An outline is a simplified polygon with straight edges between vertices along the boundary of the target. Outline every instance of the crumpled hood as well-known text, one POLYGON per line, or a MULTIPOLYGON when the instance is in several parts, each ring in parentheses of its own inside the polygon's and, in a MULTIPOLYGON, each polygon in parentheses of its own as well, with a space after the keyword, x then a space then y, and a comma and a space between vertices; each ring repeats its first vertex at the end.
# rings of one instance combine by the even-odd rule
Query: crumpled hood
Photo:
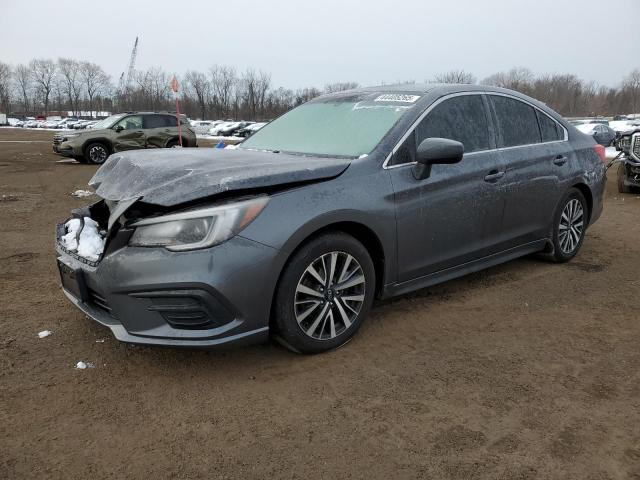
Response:
POLYGON ((230 191, 273 186, 330 178, 340 175, 349 165, 352 160, 301 156, 236 149, 189 148, 185 149, 161 149, 141 150, 112 154, 88 183, 100 197, 110 201, 137 200, 160 206, 172 206, 230 191))

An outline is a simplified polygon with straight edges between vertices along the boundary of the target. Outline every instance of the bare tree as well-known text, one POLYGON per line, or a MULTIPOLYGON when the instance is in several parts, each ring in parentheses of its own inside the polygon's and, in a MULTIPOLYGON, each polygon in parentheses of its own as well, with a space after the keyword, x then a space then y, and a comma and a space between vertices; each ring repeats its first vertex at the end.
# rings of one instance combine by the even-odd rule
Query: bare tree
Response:
POLYGON ((358 88, 359 84, 356 82, 338 82, 334 83, 328 84, 324 86, 324 93, 333 93, 358 88))
POLYGON ((72 110, 77 116, 79 109, 79 100, 81 95, 83 84, 80 72, 80 63, 75 60, 67 58, 60 58, 58 61, 58 71, 60 72, 64 86, 64 89, 69 101, 72 110))
POLYGON ((453 70, 448 72, 439 74, 434 77, 433 83, 462 84, 476 84, 476 79, 474 75, 470 73, 463 70, 453 70))
POLYGON ((11 86, 11 66, 5 63, 0 62, 0 108, 5 112, 10 113, 11 86))
POLYGON ((41 95, 43 103, 45 116, 47 115, 49 108, 49 100, 51 91, 53 87, 53 82, 56 75, 56 65, 51 59, 33 59, 29 65, 33 80, 36 85, 38 93, 41 95))
POLYGON ((213 105, 217 113, 221 118, 225 118, 230 114, 232 107, 232 103, 236 104, 235 98, 238 89, 236 88, 238 81, 235 69, 229 66, 221 66, 215 65, 210 70, 213 105))
POLYGON ((629 93, 631 99, 632 113, 638 113, 639 102, 640 98, 640 69, 635 69, 624 79, 623 84, 623 89, 629 93))
MULTIPOLYGON (((258 75, 256 85, 257 101, 259 112, 260 118, 261 120, 265 118, 265 109, 267 97, 267 93, 271 87, 271 75, 261 70, 258 75)), ((255 116, 252 118, 257 119, 255 116)))
POLYGON ((207 105, 211 92, 211 85, 210 81, 204 73, 192 70, 187 72, 185 76, 185 82, 186 84, 185 89, 187 93, 195 96, 200 111, 201 119, 206 119, 206 113, 207 105))
POLYGON ((314 87, 299 89, 295 92, 295 104, 296 106, 306 102, 322 94, 318 89, 314 87))
POLYGON ((103 71, 102 67, 94 63, 84 61, 80 65, 80 75, 84 85, 84 89, 87 95, 88 101, 88 110, 93 117, 93 101, 96 96, 109 87, 110 80, 108 75, 103 71))
POLYGON ((517 67, 505 72, 499 72, 484 79, 481 83, 485 85, 489 85, 512 89, 527 94, 531 92, 534 80, 534 75, 530 70, 524 67, 517 67))
POLYGON ((26 116, 29 110, 29 98, 32 86, 31 79, 31 72, 28 66, 23 64, 18 64, 14 70, 14 81, 17 89, 22 99, 24 114, 26 116))

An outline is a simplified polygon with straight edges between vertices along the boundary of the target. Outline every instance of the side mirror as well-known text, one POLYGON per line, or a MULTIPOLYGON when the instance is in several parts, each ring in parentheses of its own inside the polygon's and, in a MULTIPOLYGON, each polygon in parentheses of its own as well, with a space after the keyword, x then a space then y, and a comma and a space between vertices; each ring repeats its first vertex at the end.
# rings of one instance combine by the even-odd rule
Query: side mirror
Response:
POLYGON ((414 176, 418 181, 429 177, 431 172, 431 166, 434 164, 455 164, 462 160, 464 152, 464 147, 462 143, 454 140, 442 138, 427 138, 421 142, 417 149, 416 159, 417 163, 413 171, 414 176))
POLYGON ((125 129, 124 128, 124 127, 120 125, 117 125, 114 129, 115 131, 119 133, 120 132, 125 129))

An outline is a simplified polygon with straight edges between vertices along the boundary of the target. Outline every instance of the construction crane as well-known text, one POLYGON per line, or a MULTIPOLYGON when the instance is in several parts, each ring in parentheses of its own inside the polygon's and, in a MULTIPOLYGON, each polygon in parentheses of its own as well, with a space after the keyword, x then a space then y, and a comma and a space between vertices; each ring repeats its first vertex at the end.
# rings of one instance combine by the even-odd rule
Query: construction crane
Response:
POLYGON ((125 77, 125 72, 122 72, 119 81, 119 85, 118 89, 121 94, 125 94, 132 82, 135 68, 135 63, 137 54, 138 42, 138 37, 136 37, 134 45, 131 54, 128 68, 126 78, 125 77))

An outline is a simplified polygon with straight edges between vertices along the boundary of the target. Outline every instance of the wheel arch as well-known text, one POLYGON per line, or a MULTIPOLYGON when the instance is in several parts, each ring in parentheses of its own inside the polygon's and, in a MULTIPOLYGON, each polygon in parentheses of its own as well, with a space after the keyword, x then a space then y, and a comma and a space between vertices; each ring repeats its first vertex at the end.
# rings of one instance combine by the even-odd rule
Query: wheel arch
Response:
POLYGON ((584 182, 579 182, 574 184, 571 188, 575 188, 580 191, 583 195, 587 203, 588 213, 588 223, 590 223, 593 210, 593 195, 590 188, 584 182))
POLYGON ((82 154, 84 155, 86 154, 86 150, 88 146, 94 143, 100 143, 106 146, 109 152, 110 153, 114 153, 113 143, 106 137, 99 137, 97 138, 92 138, 85 141, 82 146, 82 154))
POLYGON ((343 232, 353 237, 361 243, 367 250, 373 262, 376 280, 375 289, 375 296, 378 297, 382 292, 385 282, 385 276, 387 272, 386 256, 379 235, 375 233, 373 229, 363 223, 351 220, 338 220, 318 227, 309 232, 302 238, 297 239, 293 248, 287 248, 287 257, 280 267, 274 287, 271 302, 271 313, 273 311, 277 288, 283 274, 290 260, 294 254, 310 241, 320 235, 332 232, 343 232))
MULTIPOLYGON (((165 148, 167 148, 167 147, 170 143, 175 142, 179 144, 179 136, 175 135, 177 136, 170 137, 165 143, 165 148)), ((188 147, 189 145, 189 141, 183 134, 182 137, 182 146, 184 147, 188 147)))

